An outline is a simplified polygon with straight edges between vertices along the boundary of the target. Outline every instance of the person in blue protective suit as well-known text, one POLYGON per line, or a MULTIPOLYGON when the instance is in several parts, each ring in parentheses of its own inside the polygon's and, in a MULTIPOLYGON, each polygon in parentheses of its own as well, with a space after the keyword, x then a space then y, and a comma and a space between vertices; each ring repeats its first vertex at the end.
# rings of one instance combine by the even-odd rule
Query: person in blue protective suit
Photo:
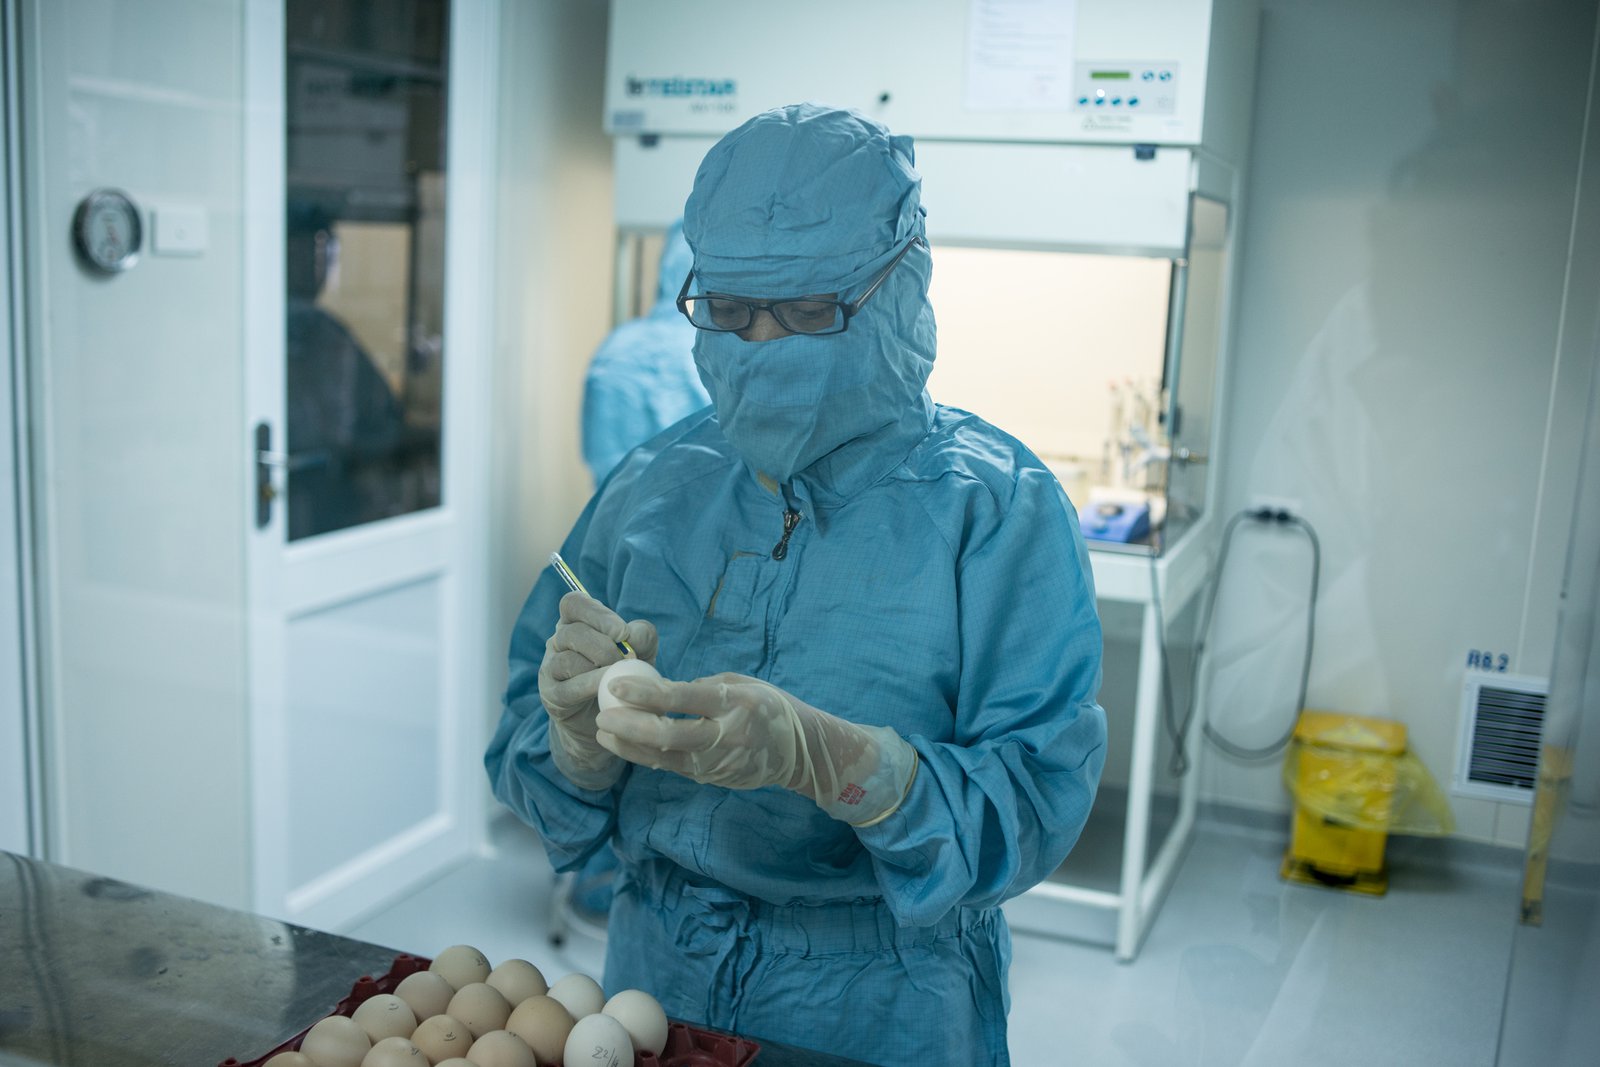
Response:
POLYGON ((630 453, 579 517, 562 550, 597 599, 563 592, 554 573, 536 582, 512 636, 506 706, 485 760, 497 796, 538 830, 557 869, 573 869, 610 839, 621 861, 610 917, 604 986, 650 990, 674 1018, 879 1064, 1005 1063, 1010 939, 999 905, 1042 880, 1065 859, 1087 818, 1104 759, 1105 718, 1099 705, 1101 636, 1089 567, 1073 509, 1053 476, 1022 444, 975 416, 933 403, 924 387, 936 352, 928 250, 911 142, 855 112, 802 104, 762 113, 724 137, 704 157, 685 208, 685 233, 695 257, 678 299, 699 330, 693 355, 714 404, 630 453), (608 690, 621 704, 598 710, 601 671, 619 658, 622 639, 664 679, 616 679, 608 690))
POLYGON ((587 371, 582 412, 582 451, 595 483, 599 484, 630 449, 711 402, 699 378, 691 355, 696 329, 679 314, 675 301, 680 283, 692 267, 692 254, 683 237, 682 220, 675 220, 666 231, 660 262, 657 298, 648 315, 617 326, 594 352, 587 371))

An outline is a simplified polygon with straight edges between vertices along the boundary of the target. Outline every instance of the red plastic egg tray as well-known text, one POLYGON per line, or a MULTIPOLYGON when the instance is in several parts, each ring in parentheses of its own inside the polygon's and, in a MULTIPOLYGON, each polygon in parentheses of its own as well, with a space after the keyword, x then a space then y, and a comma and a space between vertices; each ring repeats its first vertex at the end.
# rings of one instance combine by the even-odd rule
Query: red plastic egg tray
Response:
MULTIPOLYGON (((636 1053, 633 1067, 745 1067, 755 1059, 760 1047, 756 1042, 670 1020, 667 1045, 659 1056, 649 1052, 636 1053)), ((356 981, 349 995, 340 1001, 329 1014, 351 1016, 358 1006, 374 995, 391 992, 410 974, 427 969, 432 960, 408 954, 398 954, 386 974, 380 977, 363 976, 356 981)), ((286 1051, 298 1050, 310 1027, 258 1057, 247 1061, 230 1056, 217 1067, 261 1067, 274 1056, 286 1051)))

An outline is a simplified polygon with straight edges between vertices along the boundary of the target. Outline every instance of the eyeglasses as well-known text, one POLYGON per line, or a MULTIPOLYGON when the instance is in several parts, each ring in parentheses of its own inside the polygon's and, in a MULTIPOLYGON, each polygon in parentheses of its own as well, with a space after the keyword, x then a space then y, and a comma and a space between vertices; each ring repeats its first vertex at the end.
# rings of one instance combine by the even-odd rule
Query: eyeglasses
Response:
POLYGON ((801 298, 763 302, 716 294, 694 294, 689 292, 694 276, 693 270, 686 277, 676 301, 678 308, 697 329, 715 332, 736 332, 748 329, 754 323, 757 311, 768 311, 782 328, 791 333, 822 335, 842 333, 914 245, 923 244, 922 237, 912 237, 884 269, 876 275, 861 296, 852 302, 827 299, 801 298))

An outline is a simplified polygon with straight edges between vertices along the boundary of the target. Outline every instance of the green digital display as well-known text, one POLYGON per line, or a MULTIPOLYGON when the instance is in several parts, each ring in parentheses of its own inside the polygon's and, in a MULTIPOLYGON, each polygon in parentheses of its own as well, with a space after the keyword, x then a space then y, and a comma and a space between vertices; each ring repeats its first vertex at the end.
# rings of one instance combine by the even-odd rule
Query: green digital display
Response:
POLYGON ((1131 72, 1125 71, 1093 71, 1089 74, 1092 80, 1129 80, 1131 77, 1131 72))

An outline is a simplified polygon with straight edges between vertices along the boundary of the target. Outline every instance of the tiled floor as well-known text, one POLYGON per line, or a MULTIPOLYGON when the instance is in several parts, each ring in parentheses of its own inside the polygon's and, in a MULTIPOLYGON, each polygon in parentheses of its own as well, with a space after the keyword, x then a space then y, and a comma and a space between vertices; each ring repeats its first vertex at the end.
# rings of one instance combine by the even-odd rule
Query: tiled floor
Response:
MULTIPOLYGON (((1240 1065, 1349 1063, 1474 1067, 1493 1064, 1516 922, 1518 871, 1509 865, 1441 867, 1414 860, 1392 846, 1391 891, 1380 899, 1283 883, 1278 876, 1282 836, 1204 821, 1170 894, 1135 962, 1119 965, 1106 947, 1030 931, 1083 926, 1078 907, 1025 897, 1007 906, 1014 925, 1010 1046, 1017 1067, 1066 1065, 1240 1065)), ((472 943, 495 960, 516 956, 531 960, 553 978, 576 970, 600 977, 604 947, 592 938, 576 934, 558 951, 547 938, 553 875, 532 832, 508 819, 495 823, 491 854, 469 862, 412 896, 342 933, 386 946, 430 955, 452 943, 472 943)))

